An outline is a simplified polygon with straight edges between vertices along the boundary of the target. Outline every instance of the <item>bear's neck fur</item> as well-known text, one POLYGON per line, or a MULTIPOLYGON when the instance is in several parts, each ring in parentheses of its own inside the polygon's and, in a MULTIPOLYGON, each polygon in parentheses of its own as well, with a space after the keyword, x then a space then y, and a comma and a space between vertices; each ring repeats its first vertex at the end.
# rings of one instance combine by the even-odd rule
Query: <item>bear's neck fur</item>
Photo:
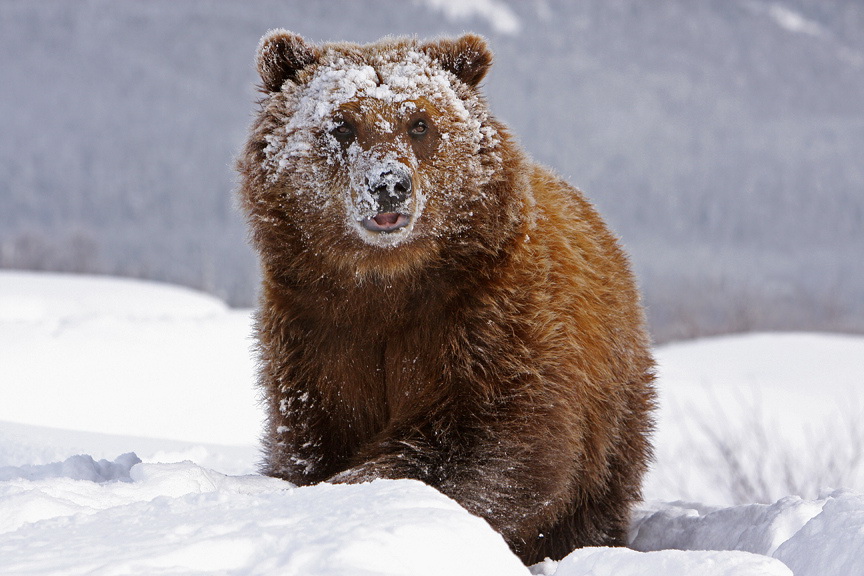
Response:
MULTIPOLYGON (((362 275, 346 266, 335 266, 305 245, 299 232, 289 239, 281 235, 279 245, 266 243, 273 238, 258 237, 262 260, 263 281, 258 330, 263 369, 280 375, 280 379, 317 383, 318 402, 328 406, 333 418, 346 424, 340 450, 346 458, 381 430, 393 414, 412 410, 411 399, 450 395, 440 403, 452 403, 454 386, 428 387, 429 383, 450 381, 449 373, 483 368, 454 365, 466 335, 458 332, 472 323, 480 311, 496 305, 494 293, 525 271, 525 263, 512 261, 521 254, 518 247, 533 224, 524 155, 513 142, 505 142, 507 173, 487 184, 484 220, 471 229, 464 241, 436 244, 441 250, 425 257, 422 265, 383 274, 367 271, 362 275), (513 183, 522 188, 514 195, 513 183), (307 373, 301 375, 290 372, 300 369, 307 373)), ((321 481, 346 462, 334 461, 320 468, 321 481)), ((410 250, 410 244, 393 250, 410 250)))

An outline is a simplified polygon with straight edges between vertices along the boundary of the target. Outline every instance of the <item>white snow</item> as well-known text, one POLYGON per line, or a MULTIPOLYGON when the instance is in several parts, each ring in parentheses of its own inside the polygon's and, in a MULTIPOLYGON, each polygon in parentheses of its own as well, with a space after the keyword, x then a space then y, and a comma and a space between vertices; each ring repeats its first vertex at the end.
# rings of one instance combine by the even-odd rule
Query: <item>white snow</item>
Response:
MULTIPOLYGON (((463 575, 693 575, 846 576, 864 573, 864 482, 853 474, 845 486, 820 486, 822 494, 778 496, 767 502, 732 505, 729 496, 705 469, 711 440, 701 433, 708 425, 720 437, 739 438, 753 422, 742 406, 759 405, 766 423, 764 449, 773 450, 779 433, 794 456, 808 446, 802 423, 813 433, 828 420, 839 421, 860 399, 859 387, 864 378, 864 337, 808 334, 768 334, 736 336, 659 347, 661 407, 657 438, 658 462, 646 485, 647 502, 634 514, 630 549, 579 549, 560 562, 547 561, 529 569, 521 565, 497 533, 444 496, 418 482, 407 480, 298 488, 254 473, 261 416, 256 400, 248 311, 233 311, 208 296, 175 287, 123 280, 0 271, 0 574, 44 576, 50 574, 114 574, 463 575)), ((769 474, 765 480, 775 490, 784 486, 769 474)))
POLYGON ((628 549, 586 548, 575 551, 558 563, 548 561, 541 571, 533 572, 547 576, 644 576, 649 575, 678 576, 727 576, 732 575, 791 576, 792 572, 780 562, 767 557, 742 552, 728 551, 718 551, 686 552, 675 550, 666 550, 643 553, 628 549))
POLYGON ((380 481, 358 486, 330 485, 299 489, 279 480, 259 476, 231 477, 186 462, 174 464, 139 464, 130 470, 130 482, 82 482, 59 478, 4 483, 3 504, 12 499, 29 504, 51 520, 9 527, 8 519, 0 525, 0 546, 5 574, 189 574, 240 573, 301 575, 444 574, 525 574, 525 567, 510 553, 503 541, 481 520, 464 512, 457 504, 417 481, 380 481))
POLYGON ((749 472, 761 502, 770 502, 792 493, 816 499, 823 489, 850 487, 864 489, 864 421, 861 414, 864 407, 864 338, 843 335, 783 334, 750 334, 679 343, 661 347, 656 353, 661 378, 658 387, 661 409, 655 443, 660 465, 648 479, 648 496, 659 500, 685 499, 723 505, 750 502, 736 495, 738 477, 729 476, 728 456, 719 453, 720 443, 734 448, 734 456, 749 472))
POLYGON ((641 511, 634 523, 631 546, 639 551, 669 548, 684 550, 739 550, 780 560, 797 576, 815 576, 864 574, 864 494, 840 491, 811 502, 791 495, 771 505, 751 504, 728 508, 708 508, 682 504, 655 505, 641 511))
POLYGON ((251 354, 251 312, 231 310, 215 298, 177 287, 117 279, 90 277, 65 277, 19 272, 3 272, 0 287, 0 419, 26 424, 46 424, 69 429, 222 444, 250 445, 256 443, 260 428, 257 408, 249 393, 249 380, 255 364, 251 354))

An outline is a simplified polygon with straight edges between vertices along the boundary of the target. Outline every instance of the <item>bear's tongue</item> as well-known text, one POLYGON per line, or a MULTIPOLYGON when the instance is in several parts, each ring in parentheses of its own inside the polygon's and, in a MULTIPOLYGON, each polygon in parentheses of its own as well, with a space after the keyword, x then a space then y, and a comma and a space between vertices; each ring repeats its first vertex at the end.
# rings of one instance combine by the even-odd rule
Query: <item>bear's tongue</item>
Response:
POLYGON ((386 227, 394 225, 397 223, 399 217, 399 213, 394 213, 380 213, 373 217, 374 222, 382 227, 386 227))
POLYGON ((393 212, 387 212, 385 213, 380 213, 374 216, 363 219, 360 223, 363 228, 372 232, 391 232, 403 228, 409 224, 411 219, 410 215, 393 212))

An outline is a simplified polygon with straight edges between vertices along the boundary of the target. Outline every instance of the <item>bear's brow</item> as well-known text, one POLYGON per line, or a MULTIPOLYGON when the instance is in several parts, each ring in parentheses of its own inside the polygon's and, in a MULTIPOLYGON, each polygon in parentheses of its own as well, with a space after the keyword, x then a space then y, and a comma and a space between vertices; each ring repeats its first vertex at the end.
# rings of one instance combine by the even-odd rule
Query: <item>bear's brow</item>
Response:
MULTIPOLYGON (((343 112, 349 112, 362 115, 366 112, 363 107, 366 102, 370 101, 374 102, 379 99, 373 98, 362 97, 358 99, 343 103, 338 109, 343 112)), ((418 110, 423 110, 433 115, 440 115, 440 110, 432 103, 423 96, 418 98, 404 101, 399 105, 409 102, 415 105, 418 110)))
POLYGON ((440 111, 434 104, 424 97, 420 97, 409 101, 416 105, 418 110, 424 110, 434 115, 439 115, 442 113, 440 111))
POLYGON ((363 114, 363 104, 365 99, 360 99, 347 102, 340 106, 340 110, 343 111, 352 112, 358 114, 363 114))

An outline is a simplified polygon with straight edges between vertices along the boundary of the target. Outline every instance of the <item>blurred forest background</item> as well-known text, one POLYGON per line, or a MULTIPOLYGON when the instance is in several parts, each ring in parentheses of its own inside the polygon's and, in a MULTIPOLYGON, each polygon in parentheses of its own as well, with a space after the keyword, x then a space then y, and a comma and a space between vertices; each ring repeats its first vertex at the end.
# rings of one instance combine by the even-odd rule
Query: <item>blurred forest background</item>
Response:
POLYGON ((527 151, 580 187, 595 202, 631 254, 645 294, 652 331, 658 342, 733 331, 795 329, 864 332, 864 0, 462 0, 226 1, 0 0, 0 267, 109 274, 163 280, 209 291, 240 307, 255 304, 258 272, 234 198, 233 159, 241 146, 257 100, 253 55, 259 38, 268 28, 285 27, 314 40, 372 41, 387 34, 452 35, 471 30, 488 36, 497 59, 484 87, 494 113, 509 124, 527 151))

